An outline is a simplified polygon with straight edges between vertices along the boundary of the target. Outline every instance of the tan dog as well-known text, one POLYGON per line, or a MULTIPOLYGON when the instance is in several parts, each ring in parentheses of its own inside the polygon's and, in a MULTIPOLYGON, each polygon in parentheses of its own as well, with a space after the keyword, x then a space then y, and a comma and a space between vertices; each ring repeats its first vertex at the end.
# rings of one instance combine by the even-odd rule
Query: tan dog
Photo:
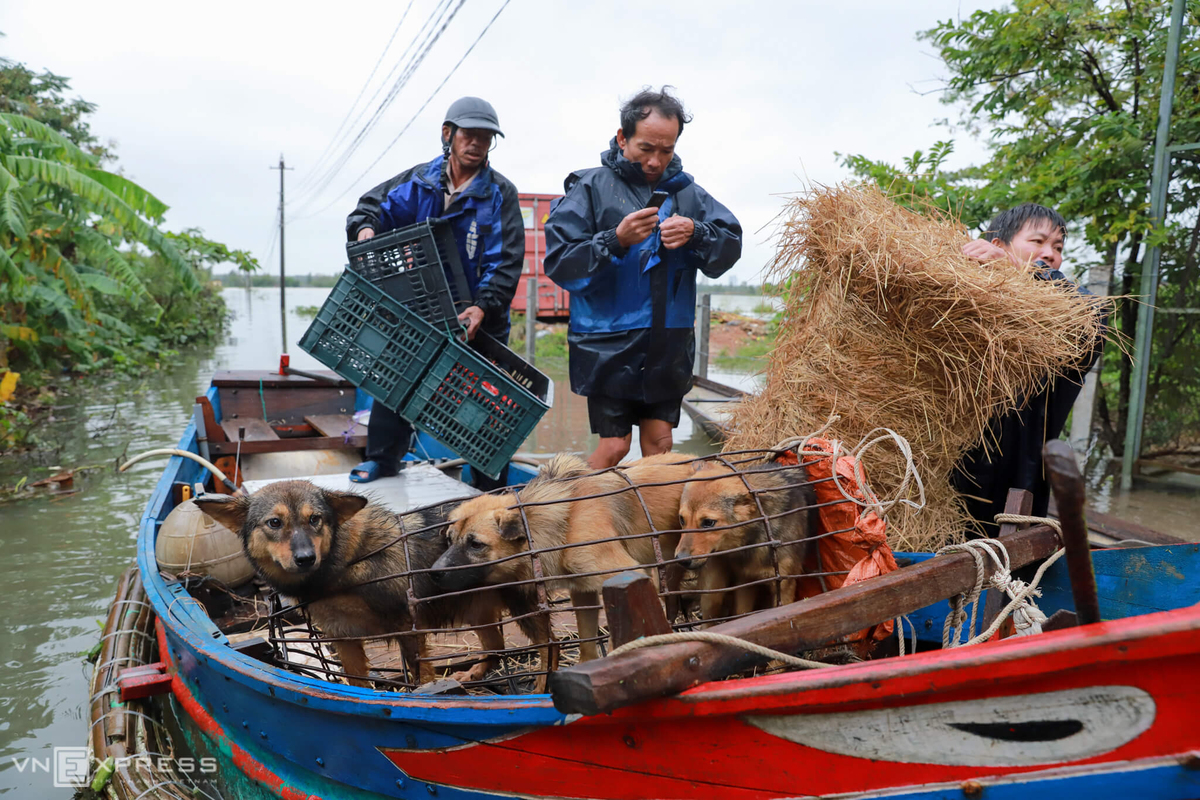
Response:
MULTIPOLYGON (((817 530, 816 500, 804 467, 782 467, 771 461, 743 468, 743 477, 724 465, 700 463, 680 500, 680 528, 684 530, 675 555, 688 570, 699 570, 698 583, 701 590, 716 590, 776 578, 767 529, 761 518, 768 515, 774 540, 793 544, 776 548, 780 576, 802 574, 810 536, 817 530), (758 543, 765 546, 722 553, 758 543), (759 490, 757 502, 746 486, 759 490)), ((795 602, 798 579, 792 577, 733 589, 733 609, 728 608, 725 591, 701 592, 701 611, 705 620, 749 613, 759 608, 795 602)))
MULTIPOLYGON (((577 616, 581 661, 598 657, 595 639, 598 635, 598 608, 577 608, 583 606, 598 606, 601 584, 612 575, 656 563, 652 536, 637 536, 652 531, 646 513, 634 490, 620 491, 636 484, 656 530, 675 530, 684 480, 692 474, 689 455, 665 454, 645 458, 612 471, 589 473, 586 463, 574 455, 559 455, 552 459, 538 476, 518 492, 534 548, 568 547, 539 553, 542 572, 551 585, 568 588, 577 616)), ((513 495, 488 495, 467 500, 451 513, 448 534, 451 545, 433 567, 444 571, 432 573, 436 584, 447 590, 531 580, 534 576, 530 557, 513 557, 529 550, 529 540, 513 495)), ((663 558, 672 559, 679 534, 665 534, 658 537, 663 558)), ((667 575, 668 588, 676 587, 683 571, 675 567, 667 575)))
MULTIPOLYGON (((195 501, 205 513, 241 536, 244 549, 259 573, 274 589, 305 604, 310 616, 323 635, 333 639, 382 636, 413 629, 413 614, 408 599, 410 556, 412 569, 428 569, 446 549, 446 506, 410 513, 401 518, 386 508, 355 494, 325 490, 305 480, 272 483, 251 496, 206 496, 195 501), (412 532, 405 546, 402 531, 412 532)), ((498 623, 502 608, 507 605, 515 617, 536 610, 536 596, 529 587, 512 587, 503 590, 418 603, 416 619, 420 628, 435 629, 459 625, 486 626, 477 631, 485 650, 502 650, 505 643, 498 623)), ((350 684, 369 687, 369 665, 361 639, 351 638, 332 642, 350 684)), ((409 673, 421 684, 435 677, 430 663, 419 661, 426 653, 425 635, 396 636, 409 673)), ((481 679, 499 658, 494 655, 451 677, 462 682, 481 679)), ((436 593, 426 572, 410 576, 414 594, 423 599, 436 593)), ((549 636, 549 624, 535 616, 519 620, 529 637, 549 636)))

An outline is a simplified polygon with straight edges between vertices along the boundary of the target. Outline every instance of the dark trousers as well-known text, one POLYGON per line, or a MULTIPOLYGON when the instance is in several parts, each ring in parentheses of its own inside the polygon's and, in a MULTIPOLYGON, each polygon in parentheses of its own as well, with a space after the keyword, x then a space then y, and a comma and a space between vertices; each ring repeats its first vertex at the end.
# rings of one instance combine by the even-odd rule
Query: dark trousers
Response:
MULTIPOLYGON (((378 462, 384 474, 396 471, 402 458, 411 449, 414 430, 412 425, 394 412, 375 402, 372 408, 368 428, 366 452, 366 459, 378 462)), ((490 491, 507 485, 508 467, 504 466, 497 480, 471 469, 471 485, 482 491, 490 491)))

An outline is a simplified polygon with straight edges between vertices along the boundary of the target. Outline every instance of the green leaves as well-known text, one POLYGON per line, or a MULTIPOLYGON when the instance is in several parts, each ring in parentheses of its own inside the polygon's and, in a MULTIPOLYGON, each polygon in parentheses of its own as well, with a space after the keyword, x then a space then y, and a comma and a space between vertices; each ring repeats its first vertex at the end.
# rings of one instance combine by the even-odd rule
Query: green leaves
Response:
POLYGON ((139 214, 153 221, 161 221, 169 207, 140 186, 119 175, 95 168, 87 168, 79 171, 106 188, 139 214))
POLYGON ((82 150, 69 139, 43 123, 24 115, 9 113, 0 113, 0 123, 10 129, 10 133, 15 132, 42 143, 49 144, 60 153, 60 160, 78 167, 93 167, 99 159, 82 150))

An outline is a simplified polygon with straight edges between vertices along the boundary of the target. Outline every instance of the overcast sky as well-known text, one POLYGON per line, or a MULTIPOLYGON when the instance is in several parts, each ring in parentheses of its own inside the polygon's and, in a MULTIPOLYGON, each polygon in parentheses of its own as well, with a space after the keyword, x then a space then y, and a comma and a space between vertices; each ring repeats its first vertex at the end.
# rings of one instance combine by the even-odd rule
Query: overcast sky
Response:
MULTIPOLYGON (((344 265, 344 220, 360 193, 411 165, 437 156, 440 123, 449 104, 460 95, 481 95, 496 106, 505 134, 491 160, 523 192, 558 193, 569 171, 594 165, 616 129, 618 103, 645 84, 671 83, 695 117, 676 148, 687 171, 741 219, 747 243, 733 275, 753 282, 770 256, 769 227, 789 192, 846 178, 834 151, 896 160, 947 135, 934 121, 958 113, 938 102, 935 90, 946 70, 915 33, 993 2, 657 2, 653 4, 510 0, 395 0, 389 3, 145 2, 6 0, 0 5, 0 54, 71 78, 74 93, 98 105, 92 130, 115 142, 122 170, 171 206, 169 228, 198 227, 219 241, 267 258, 278 199, 278 172, 269 170, 282 152, 288 162, 287 251, 288 273, 334 273, 344 265), (312 172, 352 107, 351 122, 381 85, 373 110, 428 36, 430 16, 439 8, 459 9, 354 155, 325 182, 312 172), (418 112, 502 6, 493 26, 422 112, 418 112), (377 61, 380 67, 357 107, 353 105, 377 61), (386 46, 407 8, 407 16, 381 61, 386 46), (385 154, 385 149, 411 120, 411 126, 385 154)), ((980 145, 959 137, 951 167, 980 160, 980 145)), ((264 267, 278 271, 278 248, 264 267)), ((353 136, 370 116, 369 111, 349 130, 353 136)))

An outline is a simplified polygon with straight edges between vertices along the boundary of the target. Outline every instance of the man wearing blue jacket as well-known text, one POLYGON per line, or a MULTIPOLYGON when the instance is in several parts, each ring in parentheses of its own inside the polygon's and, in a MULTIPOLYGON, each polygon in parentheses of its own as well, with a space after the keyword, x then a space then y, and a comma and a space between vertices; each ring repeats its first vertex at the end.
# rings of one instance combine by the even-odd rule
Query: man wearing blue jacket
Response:
POLYGON ((692 120, 668 86, 656 91, 648 87, 621 106, 620 127, 598 167, 574 172, 565 180, 565 197, 554 207, 546 223, 545 274, 570 293, 569 366, 572 391, 587 397, 592 432, 600 435, 600 444, 588 461, 595 470, 615 465, 629 452, 633 425, 637 424, 643 456, 670 451, 673 429, 678 423, 682 398, 692 386, 696 272, 717 278, 731 268, 741 255, 741 227, 733 214, 685 174, 674 148, 685 124, 692 120))
MULTIPOLYGON (((431 218, 443 218, 451 223, 473 303, 458 316, 467 326, 467 337, 473 339, 479 328, 506 344, 510 327, 509 309, 524 264, 525 232, 515 186, 490 166, 488 155, 495 135, 503 136, 495 109, 486 101, 473 97, 463 97, 451 104, 442 127, 443 155, 429 162, 417 165, 365 193, 346 221, 349 241, 360 241, 431 218)), ((364 482, 395 474, 412 437, 412 427, 397 414, 377 404, 372 409, 365 460, 351 472, 351 481, 364 482)), ((456 277, 447 275, 447 283, 453 287, 456 277)))

